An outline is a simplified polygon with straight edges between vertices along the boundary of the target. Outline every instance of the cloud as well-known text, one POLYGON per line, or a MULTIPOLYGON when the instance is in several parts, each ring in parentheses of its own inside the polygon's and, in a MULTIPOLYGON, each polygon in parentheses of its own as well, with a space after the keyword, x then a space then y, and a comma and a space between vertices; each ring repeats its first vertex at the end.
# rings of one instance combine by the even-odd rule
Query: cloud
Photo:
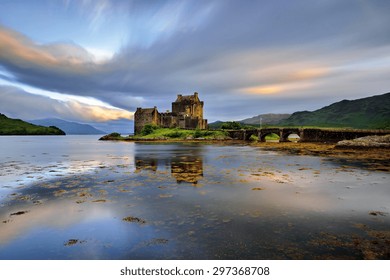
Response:
POLYGON ((4 86, 0 86, 0 111, 10 117, 14 117, 21 118, 26 120, 33 119, 56 117, 62 118, 66 120, 82 121, 87 122, 103 122, 124 119, 128 119, 129 120, 133 118, 133 113, 121 109, 109 108, 101 106, 91 105, 73 100, 67 101, 62 101, 39 95, 32 94, 16 87, 4 86))
MULTIPOLYGON (((0 64, 18 82, 50 91, 82 96, 90 96, 117 107, 131 111, 140 106, 147 107, 156 105, 163 109, 168 109, 176 94, 198 91, 206 102, 205 110, 211 117, 226 116, 233 112, 240 114, 252 114, 249 108, 269 112, 271 103, 276 108, 289 108, 285 112, 293 112, 304 107, 305 99, 308 109, 314 109, 346 97, 358 98, 388 91, 389 84, 390 66, 378 62, 390 60, 390 19, 385 11, 390 5, 388 1, 328 1, 319 3, 308 1, 256 1, 244 5, 237 1, 223 1, 219 2, 195 1, 178 2, 174 1, 150 2, 114 2, 102 1, 83 1, 79 7, 91 15, 90 21, 95 23, 98 37, 101 24, 109 24, 112 17, 124 17, 128 26, 128 42, 111 57, 97 61, 88 50, 71 42, 63 43, 40 44, 10 28, 0 27, 0 64), (99 12, 92 15, 96 8, 99 12)), ((79 1, 69 1, 68 6, 78 5, 79 1)))
POLYGON ((70 70, 74 71, 81 65, 87 65, 92 62, 92 56, 82 48, 74 44, 58 44, 38 45, 26 37, 19 33, 0 26, 0 44, 1 55, 0 57, 4 63, 9 63, 21 67, 36 67, 38 66, 50 68, 58 68, 65 72, 70 70))
POLYGON ((127 119, 132 119, 134 114, 124 110, 114 109, 97 106, 93 106, 85 104, 75 101, 69 101, 64 104, 66 109, 61 108, 57 107, 57 110, 64 115, 71 115, 75 116, 79 119, 82 119, 86 121, 95 121, 102 122, 120 119, 124 118, 127 119))

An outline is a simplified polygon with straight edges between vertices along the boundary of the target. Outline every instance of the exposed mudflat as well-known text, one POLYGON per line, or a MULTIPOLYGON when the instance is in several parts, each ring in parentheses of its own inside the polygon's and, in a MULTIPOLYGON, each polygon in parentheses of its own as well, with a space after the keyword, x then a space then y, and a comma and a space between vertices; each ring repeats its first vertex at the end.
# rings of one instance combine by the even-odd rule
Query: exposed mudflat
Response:
POLYGON ((390 171, 390 148, 373 147, 368 149, 364 149, 344 146, 336 147, 336 144, 310 143, 295 143, 291 142, 269 143, 262 142, 251 145, 258 147, 261 147, 267 150, 276 151, 294 155, 302 155, 319 156, 337 160, 345 160, 346 162, 361 163, 366 167, 374 170, 383 171, 390 171))

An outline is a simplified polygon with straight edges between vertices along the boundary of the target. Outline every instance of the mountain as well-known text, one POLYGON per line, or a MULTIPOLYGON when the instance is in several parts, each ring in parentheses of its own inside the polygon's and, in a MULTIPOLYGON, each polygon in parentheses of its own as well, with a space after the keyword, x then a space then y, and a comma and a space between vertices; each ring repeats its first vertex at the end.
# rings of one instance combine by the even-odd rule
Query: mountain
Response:
POLYGON ((38 125, 50 126, 54 126, 58 127, 63 130, 66 134, 70 135, 74 135, 74 134, 78 135, 95 134, 107 134, 106 132, 99 130, 92 126, 87 124, 81 124, 79 123, 66 121, 61 119, 53 118, 47 118, 49 119, 30 120, 31 123, 38 125))
POLYGON ((288 118, 292 115, 290 114, 263 114, 256 116, 239 121, 238 122, 243 124, 258 125, 260 124, 260 117, 261 119, 262 125, 273 125, 279 123, 279 122, 288 118))
POLYGON ((343 100, 322 108, 313 112, 307 111, 296 112, 287 119, 279 123, 280 125, 287 126, 307 126, 330 127, 346 127, 364 129, 390 129, 390 93, 354 100, 343 100))
MULTIPOLYGON (((292 115, 290 114, 263 114, 256 116, 242 120, 233 122, 238 123, 244 127, 247 125, 259 126, 260 124, 260 117, 261 119, 262 125, 274 125, 287 118, 292 115)), ((229 123, 233 123, 231 122, 216 121, 208 124, 209 128, 214 129, 220 129, 224 124, 229 123)))
POLYGON ((9 118, 3 114, 0 114, 0 135, 65 135, 65 132, 58 128, 54 126, 47 127, 33 124, 23 121, 19 119, 15 119, 9 118))

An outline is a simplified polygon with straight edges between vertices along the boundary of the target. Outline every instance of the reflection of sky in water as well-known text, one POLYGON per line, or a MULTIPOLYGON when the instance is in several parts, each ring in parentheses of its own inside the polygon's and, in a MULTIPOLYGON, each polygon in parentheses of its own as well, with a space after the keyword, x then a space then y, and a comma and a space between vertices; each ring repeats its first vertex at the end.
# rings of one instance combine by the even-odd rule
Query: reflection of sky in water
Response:
POLYGON ((344 167, 319 157, 292 156, 241 145, 167 144, 149 144, 101 142, 89 136, 68 137, 16 138, 11 144, 1 139, 3 145, 9 145, 1 164, 7 168, 7 162, 14 160, 20 162, 18 174, 2 176, 14 176, 21 180, 18 187, 5 188, 13 182, 4 183, 1 194, 0 227, 0 259, 26 258, 31 259, 95 259, 237 258, 363 258, 374 255, 378 258, 384 257, 375 250, 387 241, 379 236, 389 229, 390 191, 387 185, 389 177, 388 173, 368 171, 354 167, 344 167), (41 168, 28 180, 19 175, 33 166, 41 168), (61 173, 61 177, 46 177, 46 173, 61 173), (42 139, 49 143, 42 146, 42 139))
POLYGON ((98 136, 94 135, 90 136, 72 136, 60 137, 50 136, 16 137, 11 136, 0 138, 0 143, 3 148, 1 151, 0 172, 1 184, 3 191, 7 188, 11 188, 23 186, 40 181, 76 174, 87 172, 103 166, 106 160, 110 158, 110 164, 114 164, 117 162, 128 164, 132 164, 134 159, 132 155, 132 145, 125 145, 129 143, 122 143, 113 149, 113 143, 108 142, 96 141, 98 136))

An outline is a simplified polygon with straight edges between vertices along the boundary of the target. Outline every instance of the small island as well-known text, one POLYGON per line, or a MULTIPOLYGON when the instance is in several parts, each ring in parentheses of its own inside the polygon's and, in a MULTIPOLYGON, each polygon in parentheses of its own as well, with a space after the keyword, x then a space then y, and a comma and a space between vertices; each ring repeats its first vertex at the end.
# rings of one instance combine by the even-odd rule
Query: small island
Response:
POLYGON ((172 104, 172 108, 171 113, 168 109, 165 113, 160 113, 156 107, 150 108, 137 108, 134 117, 134 136, 123 137, 118 133, 114 133, 101 137, 100 140, 118 140, 141 141, 178 140, 182 141, 187 140, 194 141, 199 140, 227 140, 232 138, 224 131, 217 131, 207 130, 207 120, 203 118, 203 112, 204 102, 199 99, 199 94, 195 91, 193 95, 186 95, 178 94, 176 99, 172 104))
POLYGON ((115 132, 104 136, 98 140, 128 141, 198 141, 229 140, 233 139, 229 135, 227 131, 217 130, 205 130, 195 129, 195 130, 175 128, 163 128, 150 124, 146 124, 143 128, 140 133, 135 135, 123 136, 120 134, 115 132))

